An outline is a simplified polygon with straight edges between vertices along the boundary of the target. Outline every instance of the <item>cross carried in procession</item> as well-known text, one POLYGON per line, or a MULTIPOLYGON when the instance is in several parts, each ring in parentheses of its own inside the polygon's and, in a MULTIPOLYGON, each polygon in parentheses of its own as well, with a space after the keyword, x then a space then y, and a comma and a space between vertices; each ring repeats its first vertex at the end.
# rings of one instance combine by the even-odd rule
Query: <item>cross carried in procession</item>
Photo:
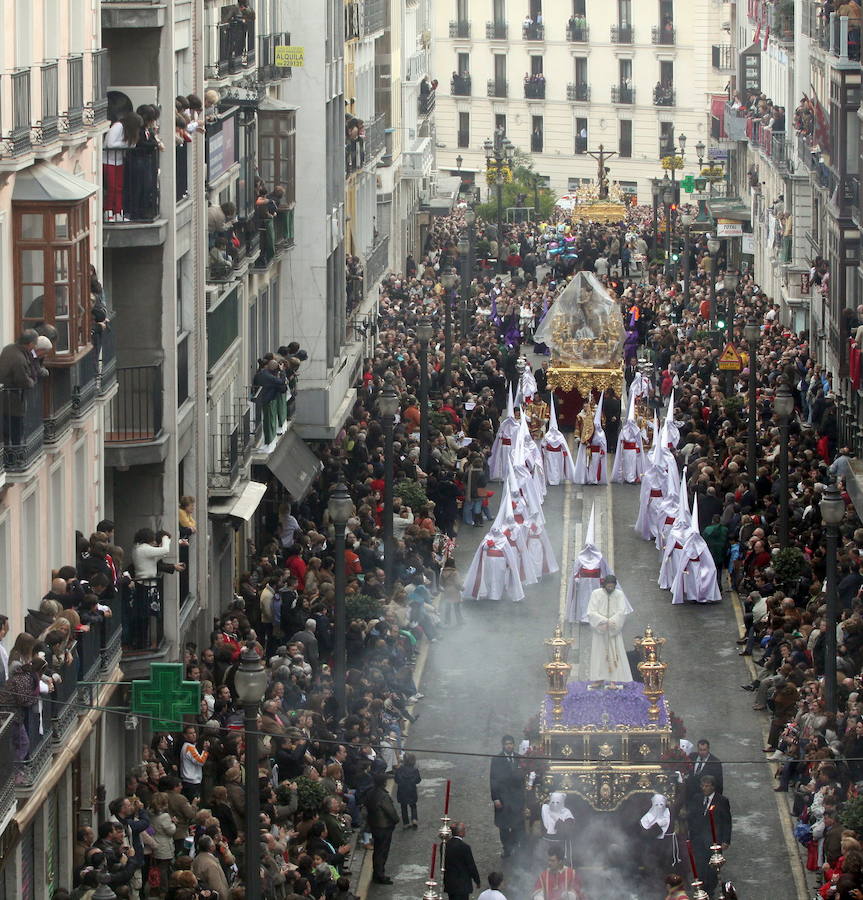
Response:
POLYGON ((600 144, 597 151, 587 151, 587 154, 598 161, 597 177, 598 195, 600 199, 608 199, 609 189, 608 169, 605 163, 618 153, 615 151, 605 151, 603 144, 600 144))
POLYGON ((152 727, 154 731, 177 731, 182 725, 184 715, 197 715, 200 710, 201 694, 201 682, 183 680, 184 668, 182 663, 152 663, 149 680, 132 680, 131 709, 133 713, 152 718, 152 727))

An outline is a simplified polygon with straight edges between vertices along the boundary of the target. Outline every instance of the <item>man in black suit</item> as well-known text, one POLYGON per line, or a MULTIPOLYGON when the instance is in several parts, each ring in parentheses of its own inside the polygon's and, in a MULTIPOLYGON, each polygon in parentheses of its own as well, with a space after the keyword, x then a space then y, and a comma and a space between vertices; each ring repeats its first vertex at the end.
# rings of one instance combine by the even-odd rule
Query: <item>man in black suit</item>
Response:
POLYGON ((711 895, 717 884, 717 875, 708 863, 711 853, 710 847, 713 843, 710 814, 712 809, 715 824, 717 841, 722 847, 723 852, 730 845, 732 826, 730 804, 727 798, 718 791, 714 776, 707 775, 701 777, 700 783, 701 791, 689 799, 687 810, 687 819, 689 835, 695 857, 698 875, 704 884, 704 889, 711 895))
POLYGON ((515 742, 513 736, 505 735, 502 739, 502 753, 492 759, 490 770, 490 791, 494 809, 494 821, 499 830, 502 847, 503 858, 510 857, 520 842, 524 827, 524 793, 523 774, 520 767, 520 759, 514 754, 515 742))
POLYGON ((445 866, 443 888, 450 900, 468 900, 474 885, 479 888, 481 883, 477 867, 470 847, 464 840, 466 829, 465 823, 457 822, 451 826, 452 838, 447 842, 443 862, 445 866))
POLYGON ((693 768, 688 789, 690 796, 698 793, 700 788, 700 778, 708 775, 714 778, 717 791, 721 794, 723 793, 723 774, 722 763, 715 755, 710 752, 710 742, 705 739, 700 739, 697 744, 697 752, 690 754, 689 758, 693 764, 693 768))

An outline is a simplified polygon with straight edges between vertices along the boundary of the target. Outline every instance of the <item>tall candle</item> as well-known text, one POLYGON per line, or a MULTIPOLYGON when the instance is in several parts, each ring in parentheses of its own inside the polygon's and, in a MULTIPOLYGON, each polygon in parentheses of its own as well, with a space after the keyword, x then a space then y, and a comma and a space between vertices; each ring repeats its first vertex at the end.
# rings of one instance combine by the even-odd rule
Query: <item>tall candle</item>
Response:
POLYGON ((694 854, 691 842, 691 840, 687 840, 687 847, 694 881, 698 879, 697 871, 694 854))
POLYGON ((709 813, 710 823, 712 835, 712 840, 714 844, 718 844, 714 812, 714 807, 712 804, 709 808, 709 813))
POLYGON ((450 797, 451 785, 451 781, 447 780, 446 786, 445 803, 444 816, 448 815, 449 809, 450 797))
POLYGON ((431 862, 429 876, 429 880, 432 881, 434 880, 435 868, 436 864, 437 846, 434 842, 432 850, 431 862))

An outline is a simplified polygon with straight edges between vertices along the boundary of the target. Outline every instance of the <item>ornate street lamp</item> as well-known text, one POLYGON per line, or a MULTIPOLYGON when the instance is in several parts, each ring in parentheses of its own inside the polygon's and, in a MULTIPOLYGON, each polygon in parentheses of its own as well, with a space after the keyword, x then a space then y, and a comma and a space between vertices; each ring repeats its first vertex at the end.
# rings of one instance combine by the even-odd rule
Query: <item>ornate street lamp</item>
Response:
POLYGON ((748 408, 748 440, 747 465, 750 482, 753 488, 756 480, 756 426, 757 410, 756 383, 757 351, 760 334, 760 327, 757 321, 751 319, 744 327, 744 337, 747 342, 749 351, 749 385, 748 408))
POLYGON ((394 558, 393 527, 394 460, 393 443, 393 433, 395 418, 400 406, 400 398, 393 385, 393 375, 387 372, 385 385, 378 396, 377 404, 385 435, 385 480, 383 514, 384 558, 385 579, 387 588, 391 587, 394 558))
POLYGON ((826 565, 827 597, 824 672, 824 695, 826 712, 836 714, 837 710, 837 638, 838 602, 838 568, 837 563, 838 541, 838 529, 845 515, 845 504, 835 483, 831 483, 823 491, 819 506, 822 521, 826 527, 827 539, 826 565))
POLYGON ((789 427, 790 419, 794 411, 794 398, 790 388, 784 379, 776 389, 774 401, 774 411, 780 423, 780 507, 779 528, 780 544, 783 548, 788 546, 789 534, 789 485, 788 481, 789 449, 789 427))
POLYGON ((260 832, 260 789, 258 775, 258 731, 257 722, 259 706, 264 696, 268 682, 267 672, 253 642, 248 642, 242 652, 234 680, 237 696, 244 709, 245 775, 245 865, 244 878, 247 900, 260 900, 260 875, 261 855, 260 832))
POLYGON ((346 714, 346 605, 345 534, 347 522, 353 512, 354 506, 341 472, 338 483, 331 489, 328 501, 328 513, 334 527, 335 535, 335 627, 334 650, 334 690, 337 708, 337 714, 340 718, 346 714))
POLYGON ((420 415, 421 419, 420 426, 420 465, 423 471, 428 472, 429 440, 429 385, 428 362, 428 346, 433 333, 433 326, 427 319, 423 319, 417 324, 416 332, 420 347, 420 415))

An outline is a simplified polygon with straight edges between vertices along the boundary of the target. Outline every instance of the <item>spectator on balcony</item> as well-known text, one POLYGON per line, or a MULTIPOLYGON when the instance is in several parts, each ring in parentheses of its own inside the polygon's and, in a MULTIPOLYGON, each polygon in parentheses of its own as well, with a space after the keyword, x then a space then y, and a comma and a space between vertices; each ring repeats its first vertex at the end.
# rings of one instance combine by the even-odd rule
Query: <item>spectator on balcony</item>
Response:
POLYGON ((134 569, 134 590, 129 625, 129 644, 136 649, 146 649, 154 643, 148 627, 149 619, 161 616, 162 606, 161 589, 158 564, 170 553, 171 541, 170 535, 164 531, 154 532, 149 528, 142 528, 134 535, 131 561, 134 569))
POLYGON ((279 427, 277 405, 278 396, 286 394, 288 387, 287 380, 277 360, 271 358, 259 360, 259 368, 253 380, 254 385, 261 388, 257 400, 263 419, 264 441, 268 446, 275 438, 279 427))
POLYGON ((124 193, 126 158, 128 151, 137 145, 143 125, 143 119, 136 113, 130 110, 118 120, 112 123, 105 135, 103 143, 103 207, 105 222, 124 221, 124 193))
POLYGON ((220 235, 215 238, 214 244, 210 250, 208 256, 210 277, 214 280, 218 281, 227 279, 233 270, 233 264, 228 256, 227 249, 228 242, 224 236, 220 235))
POLYGON ((178 514, 178 519, 180 531, 180 537, 188 539, 192 535, 196 534, 196 521, 194 517, 195 503, 195 497, 187 495, 180 498, 178 514))
POLYGON ((207 124, 218 120, 218 107, 221 98, 219 92, 213 89, 210 89, 205 92, 204 99, 204 119, 207 124))
POLYGON ((128 151, 124 187, 124 212, 130 221, 150 221, 156 218, 158 211, 158 188, 159 152, 165 148, 158 136, 158 122, 159 114, 157 108, 149 103, 138 107, 137 112, 141 119, 141 126, 136 144, 132 150, 128 151))
POLYGON ((274 256, 275 242, 274 219, 278 210, 277 206, 269 196, 265 185, 260 186, 255 203, 254 215, 260 235, 260 254, 256 264, 264 268, 274 256))

